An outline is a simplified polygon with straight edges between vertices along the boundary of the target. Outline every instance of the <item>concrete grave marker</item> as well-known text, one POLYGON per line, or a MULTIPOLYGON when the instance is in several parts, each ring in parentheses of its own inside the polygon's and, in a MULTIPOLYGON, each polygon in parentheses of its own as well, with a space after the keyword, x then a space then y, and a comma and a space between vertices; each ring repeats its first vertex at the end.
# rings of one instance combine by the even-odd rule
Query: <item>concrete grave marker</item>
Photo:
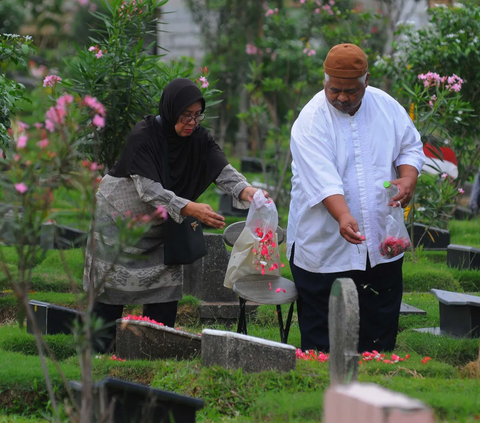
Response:
POLYGON ((331 290, 329 302, 329 329, 330 351, 329 365, 330 373, 330 381, 331 385, 342 384, 357 380, 359 357, 358 350, 359 330, 359 306, 357 289, 352 279, 342 278, 336 280, 333 285, 331 290))
POLYGON ((207 366, 219 365, 228 369, 242 369, 246 372, 259 372, 268 370, 287 371, 294 370, 296 363, 296 347, 289 345, 233 332, 205 329, 202 332, 202 357, 203 363, 207 366))
POLYGON ((123 359, 146 359, 150 360, 171 358, 184 359, 188 359, 196 356, 201 353, 201 336, 164 326, 144 321, 117 319, 116 350, 116 355, 123 359))
POLYGON ((449 244, 447 250, 447 267, 457 268, 461 270, 475 270, 480 269, 480 249, 472 247, 452 244, 449 244))
MULTIPOLYGON (((71 334, 75 319, 80 319, 81 315, 79 311, 65 307, 49 303, 33 300, 29 300, 28 305, 32 312, 37 325, 42 335, 65 334, 71 334)), ((27 333, 34 334, 33 325, 29 318, 27 321, 27 333)))
POLYGON ((361 384, 356 382, 348 385, 339 385, 333 386, 328 389, 324 398, 324 423, 435 423, 432 411, 419 400, 412 399, 403 394, 394 392, 374 384, 361 384))
MULTIPOLYGON (((196 412, 204 407, 204 401, 200 399, 186 396, 171 392, 153 388, 137 383, 114 378, 107 378, 93 384, 93 395, 91 421, 99 422, 128 423, 134 422, 149 423, 196 423, 196 412)), ((74 397, 79 404, 82 398, 82 383, 71 380, 70 384, 74 397)))

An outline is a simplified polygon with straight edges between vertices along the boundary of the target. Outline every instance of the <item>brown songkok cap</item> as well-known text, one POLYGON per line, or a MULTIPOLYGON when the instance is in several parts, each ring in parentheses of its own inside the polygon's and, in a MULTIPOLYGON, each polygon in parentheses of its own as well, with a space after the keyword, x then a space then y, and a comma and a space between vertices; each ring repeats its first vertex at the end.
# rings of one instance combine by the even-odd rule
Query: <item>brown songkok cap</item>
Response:
POLYGON ((340 44, 333 47, 329 52, 324 63, 324 72, 330 76, 334 77, 347 79, 352 78, 357 78, 363 76, 368 70, 368 63, 366 55, 361 48, 353 44, 340 44))

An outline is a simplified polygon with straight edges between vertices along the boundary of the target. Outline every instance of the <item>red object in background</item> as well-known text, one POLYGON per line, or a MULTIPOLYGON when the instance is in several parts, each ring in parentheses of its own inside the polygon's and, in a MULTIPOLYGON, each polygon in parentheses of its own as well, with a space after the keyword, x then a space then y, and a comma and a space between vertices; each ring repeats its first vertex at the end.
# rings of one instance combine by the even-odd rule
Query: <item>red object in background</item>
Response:
POLYGON ((457 167, 457 161, 456 156, 454 152, 451 148, 447 147, 440 147, 434 146, 428 143, 423 146, 423 150, 426 156, 431 158, 438 159, 443 158, 444 161, 452 162, 457 167))
POLYGON ((448 147, 439 147, 428 143, 423 146, 423 151, 427 158, 426 162, 423 168, 423 171, 430 174, 441 174, 445 173, 454 178, 454 179, 458 177, 458 171, 456 155, 452 149, 448 147))

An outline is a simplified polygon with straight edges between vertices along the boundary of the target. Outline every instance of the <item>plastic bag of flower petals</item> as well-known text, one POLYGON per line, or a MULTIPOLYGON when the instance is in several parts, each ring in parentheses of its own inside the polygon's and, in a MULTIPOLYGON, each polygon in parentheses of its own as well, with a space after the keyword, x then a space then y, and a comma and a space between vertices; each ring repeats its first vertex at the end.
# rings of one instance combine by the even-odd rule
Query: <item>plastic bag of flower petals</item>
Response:
POLYGON ((262 190, 258 189, 254 195, 249 210, 245 226, 256 240, 261 240, 264 236, 270 232, 275 234, 278 224, 278 213, 275 204, 272 200, 265 197, 262 190))
POLYGON ((386 224, 386 233, 379 246, 379 250, 381 255, 388 259, 393 258, 401 254, 410 249, 411 245, 410 238, 404 223, 403 209, 399 208, 392 208, 391 214, 387 215, 386 224))
POLYGON ((250 208, 245 227, 235 243, 232 250, 224 281, 224 286, 231 289, 233 288, 233 284, 241 277, 252 275, 281 276, 281 267, 278 246, 278 237, 276 233, 276 229, 278 224, 278 214, 275 204, 270 200, 266 198, 260 189, 255 194, 250 208))

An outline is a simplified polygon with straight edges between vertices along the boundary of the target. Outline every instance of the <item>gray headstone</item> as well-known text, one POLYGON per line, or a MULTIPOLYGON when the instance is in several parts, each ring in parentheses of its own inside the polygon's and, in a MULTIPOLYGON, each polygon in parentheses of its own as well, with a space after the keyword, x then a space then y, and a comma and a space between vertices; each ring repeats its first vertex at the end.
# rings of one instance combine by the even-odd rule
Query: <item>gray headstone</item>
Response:
POLYGON ((357 289, 352 279, 342 278, 336 280, 332 287, 329 300, 329 327, 330 355, 329 359, 330 381, 331 385, 350 383, 357 380, 359 357, 357 352, 359 335, 359 306, 357 289))
MULTIPOLYGON (((428 226, 418 223, 414 223, 413 240, 413 244, 416 248, 422 245, 425 250, 438 250, 442 251, 447 249, 447 248, 450 243, 450 234, 448 230, 435 227, 428 226)), ((409 235, 412 233, 409 226, 408 231, 409 235)))
POLYGON ((400 311, 400 315, 427 315, 426 311, 420 309, 402 302, 401 305, 400 311))
POLYGON ((116 351, 116 355, 123 359, 145 359, 149 360, 173 358, 182 359, 188 359, 200 355, 201 349, 201 336, 143 321, 137 321, 131 320, 127 321, 117 320, 116 351))
POLYGON ((457 268, 461 270, 473 270, 480 269, 480 249, 475 248, 467 246, 458 245, 450 244, 447 249, 447 267, 457 268))
POLYGON ((238 301, 236 294, 231 290, 227 288, 223 285, 229 259, 222 234, 210 234, 206 233, 205 236, 206 247, 208 254, 199 260, 190 265, 183 265, 183 293, 187 295, 192 295, 205 302, 211 302, 238 301))
POLYGON ((283 371, 295 370, 296 360, 296 348, 293 346, 237 333, 224 331, 206 329, 202 331, 202 357, 203 363, 207 366, 219 365, 228 369, 242 369, 246 372, 258 372, 270 370, 283 371))

